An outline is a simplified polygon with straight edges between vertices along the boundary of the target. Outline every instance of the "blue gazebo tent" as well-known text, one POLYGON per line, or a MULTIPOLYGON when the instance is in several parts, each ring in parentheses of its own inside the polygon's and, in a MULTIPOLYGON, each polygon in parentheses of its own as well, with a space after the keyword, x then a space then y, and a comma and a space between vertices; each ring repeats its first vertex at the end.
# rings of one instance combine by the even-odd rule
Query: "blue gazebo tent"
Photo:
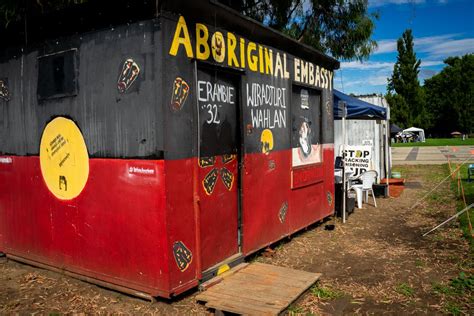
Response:
POLYGON ((333 90, 333 99, 334 119, 342 119, 342 107, 340 101, 345 102, 347 111, 346 119, 377 119, 386 120, 387 116, 387 111, 385 108, 363 101, 351 96, 345 94, 337 90, 333 90))

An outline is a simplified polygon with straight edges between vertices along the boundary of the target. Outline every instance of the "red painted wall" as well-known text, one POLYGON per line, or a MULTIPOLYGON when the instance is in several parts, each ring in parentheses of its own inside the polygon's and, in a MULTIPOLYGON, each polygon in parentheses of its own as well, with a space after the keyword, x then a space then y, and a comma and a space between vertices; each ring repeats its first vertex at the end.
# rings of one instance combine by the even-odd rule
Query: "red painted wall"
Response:
POLYGON ((199 214, 201 249, 202 270, 204 271, 238 252, 238 190, 237 159, 231 158, 227 162, 222 155, 214 157, 216 162, 210 167, 199 168, 198 185, 197 191, 199 196, 199 214), (213 190, 211 194, 206 193, 203 184, 204 179, 213 171, 218 173, 213 190), (227 181, 232 177, 232 184, 230 189, 226 187, 230 182, 224 182, 224 178, 227 174, 227 181))
POLYGON ((192 159, 172 160, 164 160, 166 176, 165 174, 166 183, 165 187, 166 197, 166 226, 163 232, 168 240, 168 248, 165 252, 168 258, 170 284, 168 290, 170 292, 178 293, 197 285, 197 278, 200 277, 200 262, 199 253, 196 247, 196 228, 198 228, 196 221, 194 203, 194 173, 197 166, 197 159, 191 158, 192 159), (192 259, 187 266, 185 270, 181 270, 177 265, 173 250, 173 244, 177 242, 182 242, 191 253, 192 259))
POLYGON ((243 239, 242 243, 243 253, 247 255, 260 249, 296 231, 328 216, 334 212, 334 204, 328 202, 327 195, 328 191, 334 198, 334 174, 333 170, 334 152, 332 145, 323 145, 323 163, 315 166, 299 168, 298 170, 310 170, 308 177, 316 179, 309 184, 298 188, 291 189, 292 176, 291 171, 291 150, 271 152, 267 155, 263 154, 252 154, 246 155, 243 173, 243 193, 242 197, 243 239), (280 218, 280 211, 286 202, 288 206, 283 223, 280 218))
POLYGON ((288 220, 281 222, 279 218, 279 213, 280 209, 285 202, 289 204, 290 196, 290 189, 291 150, 269 152, 268 156, 264 154, 249 154, 245 156, 243 175, 243 192, 242 201, 243 235, 242 248, 245 255, 259 249, 263 246, 279 239, 288 234, 288 220))
POLYGON ((4 246, 7 253, 26 258, 88 276, 155 295, 165 295, 164 289, 168 289, 169 272, 166 260, 166 234, 164 176, 164 161, 140 161, 112 159, 90 159, 90 171, 88 181, 82 193, 75 199, 68 201, 57 200, 48 190, 41 175, 39 157, 21 157, 13 156, 11 165, 0 164, 1 186, 0 191, 1 229, 4 235, 4 246), (147 175, 130 172, 132 167, 154 169, 154 175, 147 175))
MULTIPOLYGON (((90 159, 90 173, 85 189, 77 198, 67 201, 58 200, 48 191, 41 175, 38 157, 25 157, 11 156, 12 164, 0 164, 0 243, 7 253, 157 296, 169 297, 195 286, 206 268, 236 253, 237 236, 233 232, 227 235, 215 234, 214 229, 238 220, 236 211, 219 204, 219 194, 208 201, 203 201, 205 195, 197 159, 161 160, 90 159), (184 265, 179 266, 174 251, 177 244, 185 246, 188 256, 184 265), (219 207, 206 214, 209 203, 216 203, 219 207), (153 170, 153 174, 136 173, 137 169, 153 170)), ((247 255, 333 213, 333 205, 326 195, 334 196, 333 169, 333 146, 323 146, 323 164, 308 170, 313 183, 295 189, 291 189, 291 150, 277 151, 267 154, 249 154, 244 157, 244 167, 242 171, 242 253, 247 255), (282 217, 281 209, 286 207, 286 215, 282 217)), ((237 196, 237 181, 231 191, 237 196)), ((236 160, 229 168, 236 170, 236 160)), ((222 183, 216 183, 215 194, 221 191, 216 187, 222 183)))

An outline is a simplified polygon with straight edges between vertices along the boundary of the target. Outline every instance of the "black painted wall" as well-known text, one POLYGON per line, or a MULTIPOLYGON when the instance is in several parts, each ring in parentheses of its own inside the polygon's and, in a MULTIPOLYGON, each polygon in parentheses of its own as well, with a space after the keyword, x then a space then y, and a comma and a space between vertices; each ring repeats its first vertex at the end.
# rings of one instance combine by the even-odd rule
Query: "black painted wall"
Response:
MULTIPOLYGON (((154 158, 179 159, 198 155, 198 125, 201 132, 207 119, 197 118, 198 110, 196 71, 204 66, 219 72, 225 64, 213 62, 212 57, 206 62, 187 57, 182 46, 176 56, 170 56, 169 51, 179 14, 166 12, 156 19, 46 42, 38 48, 0 63, 0 78, 7 78, 10 100, 0 99, 0 154, 27 155, 38 155, 41 134, 47 122, 57 116, 66 116, 72 118, 82 131, 91 157, 118 158, 154 158), (38 62, 53 53, 75 50, 76 86, 72 93, 38 98, 38 88, 44 85, 38 62), (118 80, 130 58, 139 69, 139 73, 124 92, 118 88, 118 80)), ((287 68, 290 72, 290 78, 286 79, 238 68, 230 69, 236 84, 240 107, 236 110, 242 121, 238 122, 245 146, 245 152, 262 152, 261 133, 266 128, 272 129, 275 150, 289 149, 295 132, 292 127, 292 95, 294 87, 294 56, 287 54, 287 68), (282 90, 284 99, 278 106, 264 105, 253 107, 248 103, 247 91, 252 91, 253 84, 282 90), (280 111, 279 119, 268 126, 254 126, 256 108, 270 111, 273 119, 275 111, 280 111)), ((247 25, 252 22, 237 18, 233 20, 210 23, 210 17, 184 12, 189 31, 194 49, 195 23, 207 23, 211 35, 218 29, 225 35, 228 29, 239 38, 239 23, 247 25)), ((321 135, 317 138, 323 143, 333 143, 332 90, 310 87, 315 95, 320 95, 321 135)), ((260 41, 259 31, 250 40, 282 54, 289 40, 282 37, 282 42, 274 41, 272 45, 260 41)), ((309 55, 307 48, 301 48, 314 64, 318 64, 331 70, 338 65, 320 54, 309 55)), ((125 74, 125 79, 133 78, 131 67, 125 74)), ((207 150, 206 155, 213 154, 212 148, 207 150)), ((271 39, 279 37, 272 33, 271 39)), ((242 29, 249 36, 253 35, 242 29)), ((292 51, 299 51, 292 46, 292 51)))
POLYGON ((162 67, 160 46, 161 36, 159 21, 147 21, 130 25, 55 41, 46 42, 40 49, 0 64, 0 73, 7 78, 10 92, 10 101, 0 101, 0 152, 4 154, 27 155, 37 155, 42 132, 47 122, 57 116, 64 116, 72 118, 82 131, 91 157, 163 157, 163 126, 161 102, 159 98, 162 89, 161 82, 162 67), (40 98, 37 88, 45 85, 40 81, 45 80, 39 68, 40 61, 46 59, 48 55, 58 52, 73 50, 77 50, 77 93, 71 96, 47 98, 40 98), (125 93, 118 91, 117 82, 124 62, 131 57, 140 67, 139 76, 125 93))

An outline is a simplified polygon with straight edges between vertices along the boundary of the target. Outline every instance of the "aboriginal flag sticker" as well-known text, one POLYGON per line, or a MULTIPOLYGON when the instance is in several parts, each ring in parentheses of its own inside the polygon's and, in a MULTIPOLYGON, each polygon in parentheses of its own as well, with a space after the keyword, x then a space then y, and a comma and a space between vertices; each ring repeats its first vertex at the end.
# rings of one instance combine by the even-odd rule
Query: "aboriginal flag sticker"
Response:
POLYGON ((61 200, 70 200, 78 196, 84 188, 88 179, 89 171, 89 160, 87 148, 82 134, 78 127, 72 120, 62 117, 57 117, 47 124, 43 132, 40 145, 40 162, 41 172, 46 185, 51 193, 57 198, 61 200))

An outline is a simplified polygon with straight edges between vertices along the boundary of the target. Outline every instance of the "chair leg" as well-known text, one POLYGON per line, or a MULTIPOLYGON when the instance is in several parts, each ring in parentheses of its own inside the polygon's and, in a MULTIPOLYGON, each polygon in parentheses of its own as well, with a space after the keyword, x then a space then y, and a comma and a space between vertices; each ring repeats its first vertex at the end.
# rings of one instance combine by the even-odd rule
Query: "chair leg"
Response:
POLYGON ((375 207, 377 207, 375 196, 373 189, 371 189, 371 192, 372 194, 375 207))
POLYGON ((362 197, 363 192, 361 188, 354 188, 354 189, 356 193, 357 202, 358 206, 358 209, 361 209, 362 207, 362 201, 363 195, 362 197))

